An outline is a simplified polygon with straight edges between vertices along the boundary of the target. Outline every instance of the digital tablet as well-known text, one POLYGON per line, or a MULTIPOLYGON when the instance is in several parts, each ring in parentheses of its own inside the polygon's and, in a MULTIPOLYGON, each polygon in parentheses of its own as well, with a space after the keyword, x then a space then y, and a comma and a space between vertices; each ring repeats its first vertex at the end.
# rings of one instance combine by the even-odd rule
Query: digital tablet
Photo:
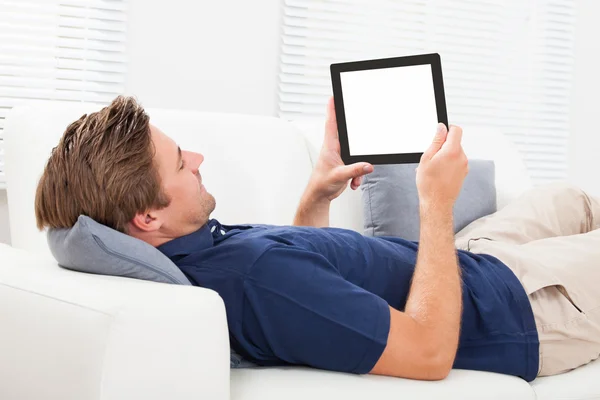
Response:
POLYGON ((418 163, 422 154, 432 142, 439 122, 448 124, 440 56, 436 53, 411 56, 350 62, 331 64, 331 75, 342 160, 347 164, 364 161, 374 164, 389 164, 418 163))

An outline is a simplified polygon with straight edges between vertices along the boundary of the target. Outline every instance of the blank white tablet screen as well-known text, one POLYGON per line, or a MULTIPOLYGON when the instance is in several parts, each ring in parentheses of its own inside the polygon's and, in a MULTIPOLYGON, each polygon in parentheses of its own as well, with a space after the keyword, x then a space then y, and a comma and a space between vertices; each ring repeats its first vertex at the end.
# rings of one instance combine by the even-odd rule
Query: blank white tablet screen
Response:
POLYGON ((342 72, 340 76, 349 146, 350 156, 404 153, 417 153, 424 152, 433 139, 438 121, 436 107, 431 65, 420 65, 342 72))

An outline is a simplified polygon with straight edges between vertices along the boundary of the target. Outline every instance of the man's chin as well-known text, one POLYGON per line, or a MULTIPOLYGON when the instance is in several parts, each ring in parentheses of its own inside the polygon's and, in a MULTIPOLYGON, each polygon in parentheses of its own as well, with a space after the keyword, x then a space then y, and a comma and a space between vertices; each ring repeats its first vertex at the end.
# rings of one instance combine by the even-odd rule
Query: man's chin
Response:
POLYGON ((206 213, 207 217, 211 217, 210 216, 216 207, 216 202, 215 197, 211 194, 207 192, 203 193, 203 207, 206 213))

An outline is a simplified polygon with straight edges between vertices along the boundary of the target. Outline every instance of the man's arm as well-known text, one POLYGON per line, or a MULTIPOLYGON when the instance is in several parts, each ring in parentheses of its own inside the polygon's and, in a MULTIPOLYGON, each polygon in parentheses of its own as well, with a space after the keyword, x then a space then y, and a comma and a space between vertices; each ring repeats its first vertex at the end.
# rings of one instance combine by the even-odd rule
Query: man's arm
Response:
POLYGON ((363 176, 373 171, 373 165, 363 162, 346 166, 343 162, 340 155, 340 148, 333 99, 331 96, 328 105, 323 145, 306 189, 302 197, 296 213, 293 224, 297 226, 329 227, 329 215, 330 203, 344 191, 350 182, 350 186, 354 191, 359 187, 363 176))
POLYGON ((376 374, 427 380, 436 380, 445 378, 452 367, 457 349, 461 314, 461 286, 459 269, 454 246, 451 210, 421 209, 421 228, 419 253, 412 284, 404 313, 390 308, 390 328, 387 347, 371 373, 376 374))
POLYGON ((411 287, 404 313, 390 307, 390 329, 386 348, 371 373, 376 374, 427 380, 437 380, 445 378, 449 373, 454 362, 458 345, 462 307, 461 279, 454 242, 452 212, 454 203, 468 171, 467 160, 460 144, 462 133, 459 127, 452 127, 446 138, 445 128, 438 132, 432 146, 423 156, 417 175, 417 185, 419 190, 421 223, 419 253, 411 287))
POLYGON ((327 227, 329 226, 330 201, 325 198, 320 198, 317 196, 313 195, 311 190, 307 190, 302 197, 294 218, 293 225, 298 226, 327 227))

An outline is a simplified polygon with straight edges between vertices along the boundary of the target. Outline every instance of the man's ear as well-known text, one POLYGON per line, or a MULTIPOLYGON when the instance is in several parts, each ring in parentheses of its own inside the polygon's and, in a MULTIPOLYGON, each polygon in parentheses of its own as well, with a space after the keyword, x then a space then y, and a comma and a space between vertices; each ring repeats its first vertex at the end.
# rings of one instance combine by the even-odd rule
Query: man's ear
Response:
POLYGON ((131 221, 131 225, 137 230, 144 232, 148 232, 157 231, 161 227, 162 223, 158 215, 155 211, 147 211, 144 213, 137 213, 131 221))

